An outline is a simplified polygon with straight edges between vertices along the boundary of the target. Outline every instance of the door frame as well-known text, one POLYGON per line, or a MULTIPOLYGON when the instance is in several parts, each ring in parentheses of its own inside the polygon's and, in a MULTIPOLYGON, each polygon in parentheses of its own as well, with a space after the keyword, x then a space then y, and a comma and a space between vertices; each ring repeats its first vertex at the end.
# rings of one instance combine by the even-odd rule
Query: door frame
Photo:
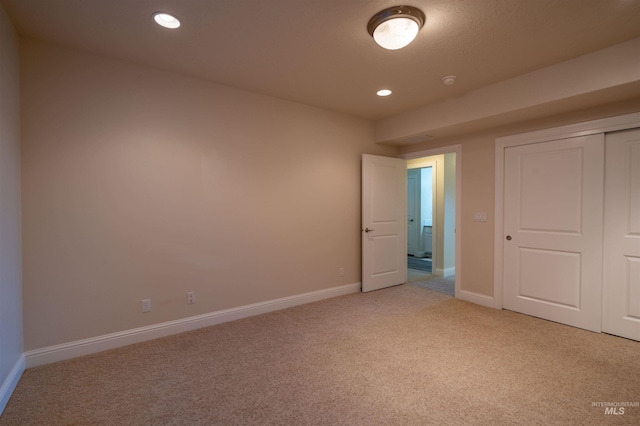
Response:
POLYGON ((496 138, 495 143, 495 204, 494 215, 495 219, 494 232, 494 278, 493 307, 497 309, 503 309, 503 288, 504 224, 504 165, 505 149, 509 147, 543 142, 602 133, 606 133, 640 127, 640 113, 632 113, 623 115, 573 124, 508 136, 496 138))
MULTIPOLYGON (((416 200, 421 200, 421 194, 415 197, 416 194, 409 194, 409 184, 410 180, 409 173, 410 168, 407 171, 407 218, 408 221, 409 216, 418 211, 417 220, 420 221, 421 212, 421 208, 417 206, 416 200), (415 202, 413 212, 411 212, 409 208, 411 201, 415 202)), ((413 237, 416 238, 415 242, 417 246, 413 247, 413 252, 420 251, 422 239, 421 238, 421 228, 418 221, 418 228, 414 230, 413 237)), ((409 251, 409 243, 412 237, 408 231, 407 234, 407 254, 412 254, 409 251)), ((418 190, 413 192, 421 193, 422 188, 421 183, 418 183, 418 190)), ((407 229, 409 229, 409 223, 407 223, 407 229)), ((414 216, 414 223, 416 219, 414 216)))
MULTIPOLYGON (((431 254, 432 264, 432 274, 435 274, 435 267, 438 254, 433 247, 437 245, 437 234, 436 229, 437 229, 435 208, 437 204, 437 171, 438 169, 436 161, 426 161, 417 168, 407 169, 407 174, 409 170, 420 170, 423 168, 432 168, 432 186, 431 190, 432 194, 431 200, 432 206, 432 250, 431 254)), ((422 244, 422 224, 419 228, 420 241, 422 244)), ((408 204, 408 198, 407 200, 407 206, 408 204)))
POLYGON ((452 153, 456 153, 456 169, 455 173, 456 179, 456 201, 455 224, 456 228, 455 239, 455 297, 475 303, 485 304, 473 297, 473 293, 466 294, 461 288, 462 281, 461 254, 462 235, 461 218, 462 194, 461 188, 462 180, 461 176, 462 166, 462 144, 451 145, 399 155, 399 157, 408 160, 452 153))

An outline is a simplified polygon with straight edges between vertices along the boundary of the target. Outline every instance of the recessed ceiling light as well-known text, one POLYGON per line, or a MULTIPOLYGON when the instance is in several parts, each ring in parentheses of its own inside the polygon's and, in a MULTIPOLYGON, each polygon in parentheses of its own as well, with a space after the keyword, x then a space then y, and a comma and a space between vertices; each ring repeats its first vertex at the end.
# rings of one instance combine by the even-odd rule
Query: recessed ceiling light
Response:
POLYGON ((382 89, 377 92, 377 95, 383 97, 388 96, 393 93, 392 92, 392 91, 388 89, 382 89))
POLYGON ((173 29, 180 27, 180 22, 175 16, 162 12, 153 13, 153 17, 156 23, 166 28, 173 29))

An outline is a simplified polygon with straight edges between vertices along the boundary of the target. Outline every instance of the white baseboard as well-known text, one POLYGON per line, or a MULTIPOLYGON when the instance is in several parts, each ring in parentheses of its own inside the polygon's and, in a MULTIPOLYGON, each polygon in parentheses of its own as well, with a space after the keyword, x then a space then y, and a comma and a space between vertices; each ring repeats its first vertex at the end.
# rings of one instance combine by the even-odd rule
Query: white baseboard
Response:
POLYGON ((456 292, 456 297, 461 300, 481 305, 486 307, 495 308, 494 303, 494 299, 493 297, 480 294, 463 290, 459 290, 461 291, 456 292))
POLYGON ((25 369, 25 356, 21 355, 17 361, 9 374, 2 384, 0 388, 0 415, 1 415, 18 383, 25 369))
POLYGON ((99 352, 174 334, 274 311, 348 294, 360 292, 362 283, 354 283, 346 285, 258 303, 200 315, 95 337, 38 349, 25 352, 26 366, 28 368, 68 359, 99 352))
POLYGON ((437 268, 433 269, 433 274, 440 277, 445 277, 454 276, 455 274, 455 267, 451 267, 453 268, 447 268, 443 269, 441 268, 437 268))

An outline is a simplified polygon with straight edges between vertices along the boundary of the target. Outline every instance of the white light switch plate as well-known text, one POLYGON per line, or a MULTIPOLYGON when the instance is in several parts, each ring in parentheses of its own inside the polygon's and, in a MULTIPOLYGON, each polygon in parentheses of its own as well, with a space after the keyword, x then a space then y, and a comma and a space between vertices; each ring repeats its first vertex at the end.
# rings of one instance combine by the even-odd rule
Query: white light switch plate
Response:
POLYGON ((474 221, 479 222, 486 222, 487 220, 487 213, 485 212, 475 212, 474 215, 474 221))

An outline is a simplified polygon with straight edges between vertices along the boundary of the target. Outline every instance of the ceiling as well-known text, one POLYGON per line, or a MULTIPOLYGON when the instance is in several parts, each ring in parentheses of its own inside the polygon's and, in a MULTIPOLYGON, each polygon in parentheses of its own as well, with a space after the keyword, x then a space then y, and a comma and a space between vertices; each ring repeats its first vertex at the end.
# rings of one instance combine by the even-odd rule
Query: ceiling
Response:
POLYGON ((413 0, 402 2, 379 0, 0 0, 20 35, 153 66, 235 87, 375 120, 391 117, 405 111, 452 97, 640 36, 640 0, 413 0), (402 3, 418 7, 426 13, 427 22, 412 45, 397 51, 389 51, 377 46, 366 30, 368 20, 379 10, 402 3), (152 15, 156 10, 175 14, 183 23, 179 30, 166 30, 153 23, 152 15), (383 87, 394 91, 390 97, 380 98, 374 94, 383 87), (457 75, 456 85, 443 86, 442 77, 457 75))

